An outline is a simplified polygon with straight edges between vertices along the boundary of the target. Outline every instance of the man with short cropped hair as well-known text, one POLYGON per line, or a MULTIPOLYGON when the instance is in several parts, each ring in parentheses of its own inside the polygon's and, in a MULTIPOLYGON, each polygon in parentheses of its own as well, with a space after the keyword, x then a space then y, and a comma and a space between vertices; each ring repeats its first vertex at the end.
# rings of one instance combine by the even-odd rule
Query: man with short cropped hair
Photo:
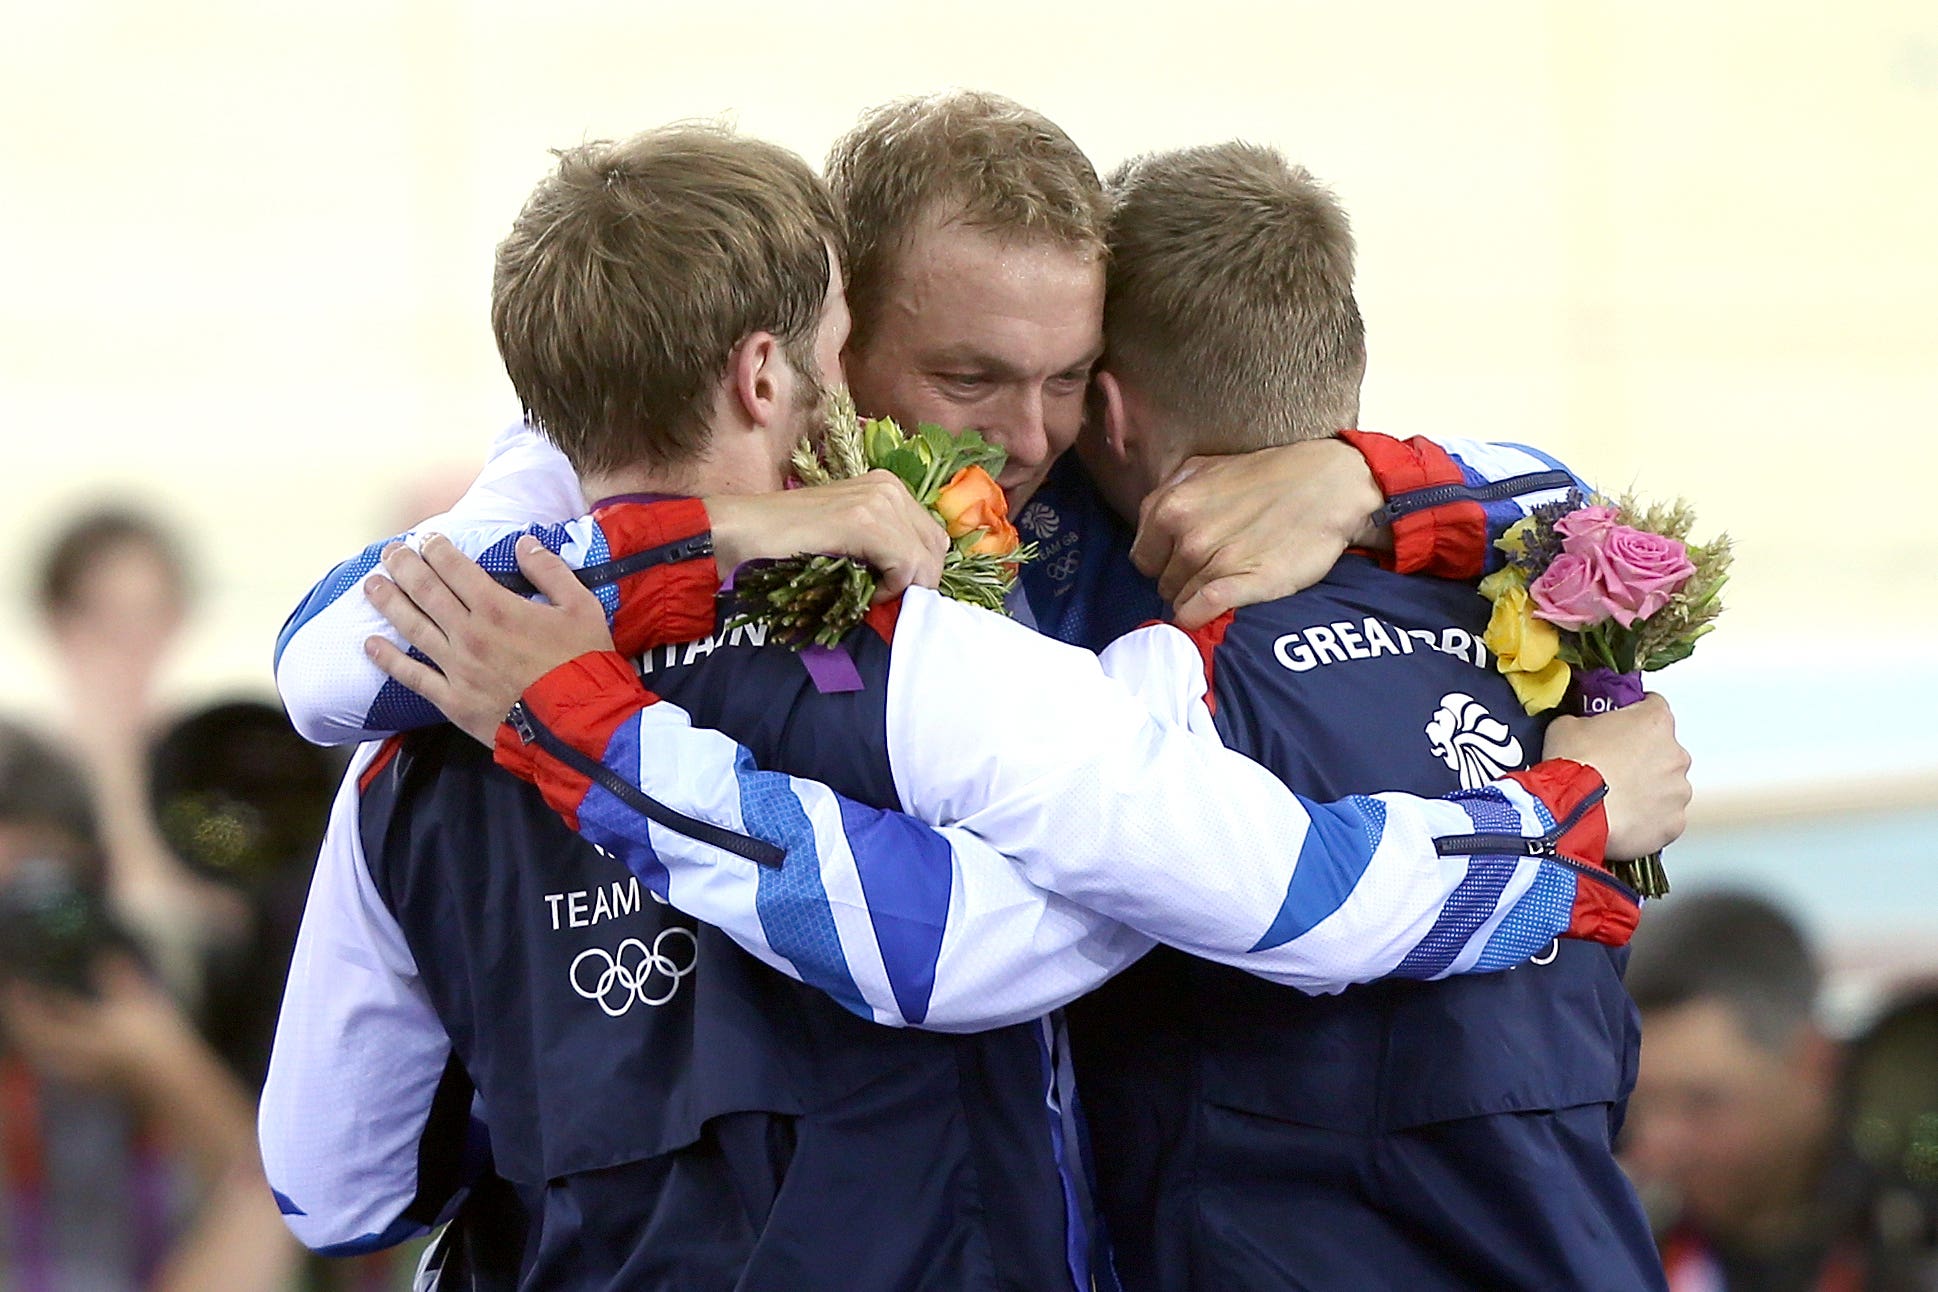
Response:
MULTIPOLYGON (((1638 1031, 1620 980, 1621 950, 1564 940, 1506 972, 1433 982, 1380 982, 1310 997, 1164 947, 1068 1012, 1096 1150, 1101 1202, 1127 1288, 1629 1289, 1660 1285, 1646 1220, 1609 1147, 1630 1084, 1638 1031)), ((1234 143, 1139 157, 1114 174, 1105 359, 1096 377, 1099 411, 1078 448, 1106 497, 1127 518, 1184 457, 1331 438, 1355 427, 1366 354, 1347 216, 1331 193, 1270 148, 1234 143)), ((1168 715, 1262 762, 1299 793, 1327 799, 1396 783, 1417 794, 1449 793, 1522 765, 1540 746, 1546 720, 1527 716, 1481 641, 1490 607, 1468 584, 1397 575, 1350 555, 1311 590, 1226 613, 1192 632, 1156 625, 1127 636, 1105 654, 1128 681, 1149 671, 1171 695, 1169 660, 1183 652, 1203 661, 1198 689, 1168 715)), ((1454 962, 1438 930, 1420 949, 1422 967, 1454 962)), ((1506 876, 1475 872, 1472 894, 1494 891, 1506 876)), ((1450 938, 1472 917, 1449 912, 1442 925, 1450 938)))

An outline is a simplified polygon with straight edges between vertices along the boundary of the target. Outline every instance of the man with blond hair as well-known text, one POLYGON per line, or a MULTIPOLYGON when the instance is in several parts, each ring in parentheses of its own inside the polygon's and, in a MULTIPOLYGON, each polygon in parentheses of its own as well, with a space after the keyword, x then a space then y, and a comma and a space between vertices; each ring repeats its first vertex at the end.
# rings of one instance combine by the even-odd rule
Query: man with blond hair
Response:
MULTIPOLYGON (((1640 1028, 1620 978, 1626 950, 1562 940, 1507 973, 1426 982, 1382 981, 1319 997, 1289 991, 1165 947, 1068 1011, 1099 1167, 1100 1200, 1127 1288, 1637 1289, 1662 1285, 1646 1219, 1610 1148, 1633 1078, 1640 1028)), ((1078 448, 1112 503, 1127 517, 1183 457, 1332 438, 1356 426, 1366 355, 1347 217, 1331 193, 1272 149, 1236 143, 1140 157, 1114 175, 1105 361, 1096 378, 1100 411, 1078 448)), ((1175 695, 1166 665, 1179 652, 1203 660, 1197 693, 1166 715, 1264 763, 1299 793, 1327 799, 1395 784, 1421 795, 1449 793, 1522 765, 1541 744, 1547 720, 1527 716, 1482 641, 1490 607, 1468 584, 1399 576, 1350 556, 1307 592, 1230 611, 1188 633, 1167 625, 1143 629, 1110 648, 1117 676, 1175 695)), ((1461 917, 1451 915, 1418 952, 1423 969, 1450 958, 1461 917)), ((1506 875, 1475 869, 1470 896, 1490 892, 1506 875)))

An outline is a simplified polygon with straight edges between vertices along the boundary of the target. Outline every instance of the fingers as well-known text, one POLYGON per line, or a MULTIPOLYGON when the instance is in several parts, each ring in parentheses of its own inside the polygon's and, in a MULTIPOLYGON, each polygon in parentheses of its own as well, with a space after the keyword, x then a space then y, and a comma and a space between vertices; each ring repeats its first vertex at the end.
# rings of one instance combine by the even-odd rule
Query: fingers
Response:
POLYGON ((431 665, 413 658, 382 637, 373 636, 365 640, 365 654, 386 675, 424 698, 442 710, 446 710, 450 699, 450 688, 444 675, 431 665))
MULTIPOLYGON (((385 551, 382 560, 385 571, 393 582, 404 592, 419 611, 426 616, 441 630, 447 632, 468 611, 468 606, 456 596, 443 577, 419 553, 401 545, 394 545, 385 551)), ((425 540, 430 547, 440 541, 435 538, 425 540)))
POLYGON ((1179 507, 1169 484, 1147 494, 1140 505, 1138 522, 1130 556, 1137 569, 1148 577, 1158 578, 1170 566, 1180 529, 1179 507))
POLYGON ((454 597, 466 607, 474 611, 480 610, 494 598, 501 599, 518 595, 504 588, 473 559, 442 535, 433 534, 426 537, 422 549, 424 561, 454 597))
POLYGON ((572 609, 588 601, 599 607, 597 595, 580 582, 572 568, 561 558, 533 537, 527 536, 518 541, 515 550, 519 568, 536 590, 555 606, 572 609))
POLYGON ((913 585, 937 587, 950 542, 945 531, 893 473, 878 469, 859 477, 856 510, 853 520, 856 531, 848 553, 873 565, 881 576, 877 601, 892 598, 913 585))
POLYGON ((410 597, 389 579, 381 575, 371 575, 364 581, 365 596, 408 643, 435 659, 442 657, 447 643, 446 633, 417 607, 410 597))
POLYGON ((1258 598, 1247 598, 1246 587, 1250 577, 1246 575, 1232 575, 1208 580, 1201 577, 1185 588, 1174 608, 1173 621, 1176 626, 1188 631, 1203 627, 1236 606, 1246 604, 1258 598))

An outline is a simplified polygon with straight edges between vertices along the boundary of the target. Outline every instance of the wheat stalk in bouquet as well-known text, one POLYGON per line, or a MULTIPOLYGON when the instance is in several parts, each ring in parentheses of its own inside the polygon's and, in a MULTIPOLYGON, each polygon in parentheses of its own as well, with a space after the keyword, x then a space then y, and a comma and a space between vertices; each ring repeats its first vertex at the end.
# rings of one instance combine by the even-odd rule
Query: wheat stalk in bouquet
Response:
MULTIPOLYGON (((811 487, 884 469, 894 473, 945 529, 951 539, 938 588, 943 596, 1001 612, 1020 565, 1036 556, 1036 546, 1023 544, 1008 519, 1006 501, 994 478, 1007 456, 975 431, 951 433, 925 423, 908 432, 889 418, 860 419, 845 390, 833 398, 825 434, 818 445, 805 437, 794 449, 790 462, 801 485, 811 487)), ((878 585, 876 575, 866 564, 844 556, 805 554, 779 560, 753 562, 734 573, 732 591, 737 611, 728 626, 765 624, 772 639, 799 649, 812 644, 832 648, 865 617, 878 585)))

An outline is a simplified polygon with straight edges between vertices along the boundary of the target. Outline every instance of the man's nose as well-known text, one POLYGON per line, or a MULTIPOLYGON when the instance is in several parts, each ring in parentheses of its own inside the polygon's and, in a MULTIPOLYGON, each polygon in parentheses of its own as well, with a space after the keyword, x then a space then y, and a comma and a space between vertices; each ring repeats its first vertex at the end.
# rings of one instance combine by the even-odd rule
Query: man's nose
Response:
POLYGON ((1040 388, 1033 386, 1016 392, 1006 401, 998 420, 993 419, 986 433, 1006 450, 1013 466, 1034 467, 1044 462, 1050 451, 1044 412, 1044 402, 1040 388))

